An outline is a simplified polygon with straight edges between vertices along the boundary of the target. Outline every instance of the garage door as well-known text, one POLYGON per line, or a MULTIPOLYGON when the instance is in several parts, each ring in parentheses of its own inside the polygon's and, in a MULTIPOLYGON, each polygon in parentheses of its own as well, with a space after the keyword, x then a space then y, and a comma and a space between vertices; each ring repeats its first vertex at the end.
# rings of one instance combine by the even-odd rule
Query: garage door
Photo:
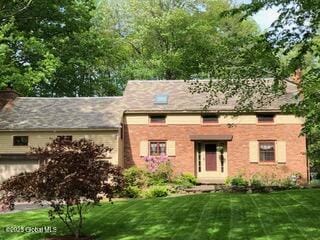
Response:
POLYGON ((3 157, 5 156, 1 156, 0 159, 0 182, 10 177, 18 174, 22 172, 28 172, 36 170, 39 167, 38 160, 30 159, 29 160, 26 156, 25 158, 21 156, 6 156, 6 158, 3 157))

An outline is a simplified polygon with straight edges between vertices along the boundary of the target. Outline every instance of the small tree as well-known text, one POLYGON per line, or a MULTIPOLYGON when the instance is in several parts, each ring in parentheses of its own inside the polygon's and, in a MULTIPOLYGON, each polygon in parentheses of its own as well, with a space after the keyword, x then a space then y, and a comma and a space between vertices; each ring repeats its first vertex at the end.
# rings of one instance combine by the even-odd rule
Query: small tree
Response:
POLYGON ((50 202, 51 209, 48 211, 50 221, 57 217, 63 222, 76 239, 79 239, 84 222, 84 214, 91 208, 97 205, 104 196, 108 197, 110 201, 115 192, 121 191, 123 184, 123 179, 121 169, 102 159, 111 148, 101 145, 97 145, 92 141, 84 139, 73 141, 67 141, 62 138, 58 138, 49 143, 45 147, 31 148, 31 154, 39 159, 42 163, 39 169, 33 172, 27 173, 22 173, 7 180, 0 185, 0 191, 5 192, 1 200, 13 209, 16 198, 32 201, 40 203, 46 202, 50 202))

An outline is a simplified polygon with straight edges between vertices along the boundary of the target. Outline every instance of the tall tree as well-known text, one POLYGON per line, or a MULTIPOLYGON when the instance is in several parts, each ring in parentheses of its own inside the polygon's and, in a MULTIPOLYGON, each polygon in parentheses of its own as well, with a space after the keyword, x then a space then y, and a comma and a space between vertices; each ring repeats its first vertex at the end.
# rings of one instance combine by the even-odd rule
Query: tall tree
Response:
MULTIPOLYGON (((240 66, 244 70, 231 77, 224 77, 221 82, 227 83, 225 89, 220 88, 222 92, 232 92, 233 88, 238 90, 227 96, 229 97, 239 95, 240 105, 243 104, 242 99, 249 97, 243 89, 248 89, 247 93, 264 92, 269 88, 274 90, 269 92, 275 95, 280 94, 287 81, 290 81, 290 76, 296 69, 302 69, 302 75, 301 82, 297 85, 301 92, 296 97, 298 102, 292 105, 284 106, 283 110, 289 112, 305 117, 305 123, 302 133, 307 135, 309 143, 308 152, 313 166, 320 166, 320 113, 319 109, 320 101, 320 63, 319 59, 320 55, 320 6, 318 1, 306 0, 252 0, 251 3, 245 4, 228 12, 227 15, 231 14, 243 14, 243 20, 263 9, 274 8, 278 9, 279 17, 271 26, 265 34, 260 37, 264 41, 259 41, 254 44, 256 49, 260 49, 260 53, 264 52, 267 54, 256 54, 250 55, 251 61, 257 63, 258 68, 254 70, 250 69, 251 65, 244 61, 239 65, 237 61, 231 61, 231 66, 240 66), (269 76, 274 77, 275 81, 265 87, 260 85, 263 81, 260 77, 264 77, 269 76), (267 71, 270 60, 267 56, 276 56, 271 60, 278 59, 273 64, 274 66, 273 71, 267 71), (245 82, 245 77, 249 71, 251 73, 253 81, 248 84, 240 84, 245 82)), ((211 97, 217 90, 218 84, 212 88, 203 89, 211 97)))
POLYGON ((113 77, 113 70, 117 64, 118 45, 114 43, 111 35, 104 35, 95 28, 93 18, 96 7, 94 0, 64 0, 54 1, 26 0, 24 1, 6 1, 0 4, 2 8, 0 19, 0 60, 2 64, 1 75, 1 87, 11 82, 18 91, 25 95, 58 96, 84 96, 118 94, 121 86, 113 77))
POLYGON ((251 20, 240 22, 240 15, 221 18, 220 14, 225 11, 231 9, 231 4, 225 0, 216 1, 212 0, 163 0, 157 1, 151 0, 141 1, 137 0, 123 1, 108 0, 101 3, 110 17, 108 23, 112 18, 113 24, 113 29, 119 36, 122 41, 130 52, 130 56, 123 72, 128 78, 135 79, 187 79, 195 77, 208 77, 211 70, 206 66, 214 64, 224 56, 230 48, 236 49, 239 42, 246 42, 257 35, 258 31, 256 26, 251 20))

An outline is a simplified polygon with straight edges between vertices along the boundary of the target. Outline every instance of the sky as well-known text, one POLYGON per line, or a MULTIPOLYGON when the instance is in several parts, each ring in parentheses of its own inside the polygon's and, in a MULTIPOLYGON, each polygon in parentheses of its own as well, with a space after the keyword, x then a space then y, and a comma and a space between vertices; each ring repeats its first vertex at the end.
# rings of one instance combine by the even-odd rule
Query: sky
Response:
POLYGON ((261 30, 265 30, 269 28, 272 23, 277 19, 279 15, 277 11, 277 9, 274 8, 270 9, 265 9, 260 11, 252 17, 257 22, 261 29, 261 30))
MULTIPOLYGON (((265 30, 269 28, 272 23, 277 19, 279 15, 276 8, 272 8, 270 9, 266 9, 260 10, 257 14, 253 15, 253 19, 257 22, 261 29, 261 30, 265 30)), ((249 3, 252 1, 250 0, 234 0, 233 2, 237 4, 245 3, 249 3)))

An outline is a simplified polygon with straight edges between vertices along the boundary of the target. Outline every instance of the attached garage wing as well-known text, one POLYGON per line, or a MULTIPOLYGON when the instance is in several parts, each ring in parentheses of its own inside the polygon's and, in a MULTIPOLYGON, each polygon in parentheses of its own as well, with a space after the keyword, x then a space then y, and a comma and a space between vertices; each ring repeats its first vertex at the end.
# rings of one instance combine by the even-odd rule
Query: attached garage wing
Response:
POLYGON ((33 159, 28 156, 25 154, 1 154, 0 157, 0 182, 1 182, 7 179, 12 176, 16 175, 23 172, 30 172, 35 170, 39 168, 39 163, 37 159, 33 159))

